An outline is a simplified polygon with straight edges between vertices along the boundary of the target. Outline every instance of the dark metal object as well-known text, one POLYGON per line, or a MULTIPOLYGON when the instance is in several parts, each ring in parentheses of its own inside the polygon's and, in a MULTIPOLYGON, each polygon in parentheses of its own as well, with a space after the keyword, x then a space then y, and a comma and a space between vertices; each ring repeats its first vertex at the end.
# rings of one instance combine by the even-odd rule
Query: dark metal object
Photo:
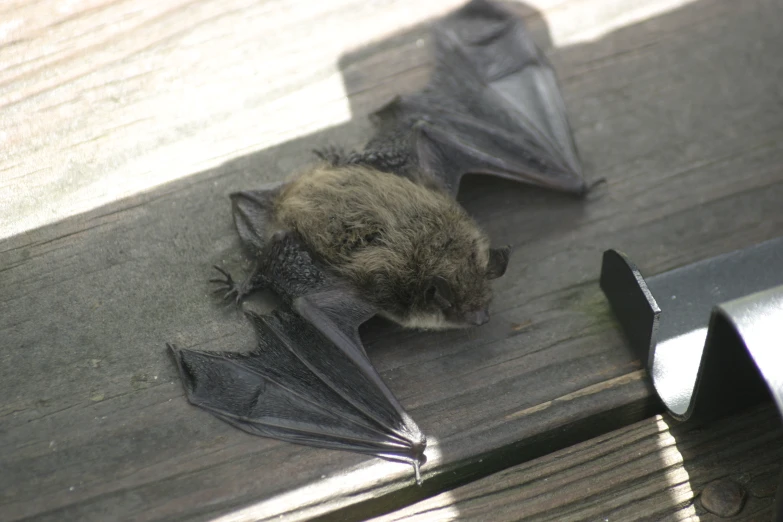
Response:
MULTIPOLYGON (((728 414, 771 396, 783 417, 783 237, 754 246, 699 262, 645 279, 632 261, 615 249, 604 252, 600 284, 634 349, 646 364, 657 393, 673 417, 679 420, 696 419, 702 421, 728 414)), ((776 521, 783 521, 783 501, 778 497, 776 521)), ((783 474, 777 496, 783 496, 783 474)))
POLYGON ((638 355, 646 362, 657 392, 672 415, 682 421, 694 416, 704 419, 727 413, 763 397, 765 383, 783 413, 783 237, 743 250, 719 256, 645 279, 634 264, 624 255, 614 250, 604 252, 601 285, 638 355))

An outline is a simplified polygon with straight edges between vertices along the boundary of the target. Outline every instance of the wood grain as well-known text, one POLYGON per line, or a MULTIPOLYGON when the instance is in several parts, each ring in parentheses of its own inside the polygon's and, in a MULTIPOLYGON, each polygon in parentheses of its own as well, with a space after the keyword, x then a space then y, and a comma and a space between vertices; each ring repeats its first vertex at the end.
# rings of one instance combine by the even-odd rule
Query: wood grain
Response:
MULTIPOLYGON (((482 329, 432 334, 399 331, 378 319, 362 329, 371 358, 398 397, 433 442, 423 488, 414 487, 408 467, 250 437, 187 405, 163 342, 216 350, 251 348, 253 333, 240 314, 215 302, 206 281, 215 262, 236 271, 242 264, 225 194, 282 177, 309 162, 309 150, 331 142, 358 147, 370 132, 362 113, 384 102, 389 93, 416 88, 426 77, 428 61, 423 27, 409 27, 405 3, 335 4, 316 12, 297 3, 157 5, 154 17, 134 3, 101 4, 63 17, 63 24, 85 23, 58 37, 56 21, 41 22, 40 34, 9 44, 8 50, 52 37, 51 49, 37 50, 38 69, 19 61, 5 73, 6 121, 15 121, 13 144, 2 153, 12 198, 3 200, 4 216, 24 216, 31 207, 60 218, 59 195, 88 206, 112 200, 145 175, 162 183, 153 189, 0 242, 0 516, 4 521, 22 518, 100 520, 113 513, 128 519, 303 519, 319 516, 354 520, 388 511, 643 418, 658 407, 597 286, 601 251, 621 247, 650 274, 776 236, 783 228, 783 110, 780 99, 783 12, 778 1, 718 2, 703 0, 582 44, 551 50, 589 178, 607 178, 584 202, 491 179, 467 179, 459 198, 496 241, 516 247, 509 273, 497 284, 492 321, 482 329), (338 96, 357 118, 338 126, 250 154, 180 180, 165 182, 171 174, 261 146, 265 128, 293 129, 304 120, 286 119, 310 96, 325 107, 307 117, 336 124, 332 103, 319 98, 323 35, 310 40, 306 28, 335 22, 331 32, 368 34, 378 25, 358 26, 382 13, 393 17, 376 43, 354 52, 335 43, 348 98, 338 96), (203 54, 226 37, 240 47, 269 36, 275 26, 293 39, 289 51, 270 44, 263 69, 273 85, 253 99, 238 70, 256 59, 253 53, 171 62, 166 57, 187 47, 203 54), (132 36, 117 36, 117 46, 131 46, 115 55, 108 37, 87 43, 94 31, 111 31, 122 12, 138 25, 132 36), (161 67, 151 88, 122 68, 142 56, 161 67), (72 111, 45 123, 29 116, 64 101, 63 88, 73 99, 72 111), (117 142, 91 139, 136 116, 145 122, 124 127, 117 142), (190 88, 177 78, 200 77, 209 85, 184 106, 190 88), (103 63, 94 73, 69 68, 65 56, 84 65, 103 63), (82 199, 69 183, 91 185, 82 199), (125 93, 104 111, 114 87, 125 93), (224 152, 204 143, 226 139, 224 152), (105 73, 92 92, 86 81, 105 73), (85 99, 97 107, 81 116, 85 99)), ((530 17, 535 34, 546 36, 542 18, 530 17)))
POLYGON ((337 63, 340 55, 438 15, 460 4, 459 0, 428 2, 401 1, 392 6, 369 6, 361 0, 343 0, 315 4, 302 0, 168 0, 164 1, 94 0, 79 2, 69 0, 9 1, 0 6, 0 105, 2 113, 0 164, 0 201, 7 219, 0 220, 0 239, 85 211, 247 153, 348 120, 351 116, 337 63))
POLYGON ((772 403, 749 412, 706 425, 680 424, 668 416, 657 416, 525 464, 520 465, 382 517, 375 518, 372 522, 454 520, 535 521, 569 522, 587 520, 628 521, 632 520, 755 521, 771 520, 776 487, 783 463, 783 431, 779 414, 772 403), (722 518, 706 510, 699 497, 705 487, 724 478, 740 485, 747 496, 738 515, 722 518))

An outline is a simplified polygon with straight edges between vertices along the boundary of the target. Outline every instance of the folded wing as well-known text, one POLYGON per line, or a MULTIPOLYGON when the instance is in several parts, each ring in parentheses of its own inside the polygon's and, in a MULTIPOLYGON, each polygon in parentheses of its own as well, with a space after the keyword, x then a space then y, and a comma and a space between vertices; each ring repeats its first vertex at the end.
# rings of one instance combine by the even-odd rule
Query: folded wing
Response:
POLYGON ((435 70, 429 85, 420 93, 396 99, 373 115, 382 135, 395 136, 401 126, 413 130, 411 145, 419 166, 454 194, 464 173, 489 174, 561 191, 582 194, 586 189, 578 156, 554 71, 535 44, 520 19, 487 0, 474 0, 440 22, 434 27, 435 70))
POLYGON ((409 415, 403 410, 364 355, 354 359, 296 314, 286 310, 278 310, 269 316, 247 314, 258 335, 258 347, 251 353, 207 352, 169 347, 175 359, 189 401, 232 425, 252 434, 312 446, 353 451, 411 464, 415 467, 418 480, 418 467, 423 462, 426 439, 409 415))

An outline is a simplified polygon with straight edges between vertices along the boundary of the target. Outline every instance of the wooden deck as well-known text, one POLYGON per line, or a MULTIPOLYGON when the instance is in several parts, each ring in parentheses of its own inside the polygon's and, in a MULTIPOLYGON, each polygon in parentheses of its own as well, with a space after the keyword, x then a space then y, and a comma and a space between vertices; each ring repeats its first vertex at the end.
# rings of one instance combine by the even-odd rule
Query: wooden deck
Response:
POLYGON ((783 2, 775 0, 619 3, 602 0, 541 0, 519 7, 559 74, 576 139, 589 179, 608 179, 584 201, 492 179, 466 179, 459 198, 496 241, 516 248, 507 275, 497 283, 492 322, 479 329, 440 333, 403 332, 380 320, 371 320, 361 331, 370 356, 391 388, 431 441, 422 488, 414 485, 409 467, 341 452, 312 449, 249 436, 188 405, 164 342, 211 350, 250 349, 254 335, 242 315, 215 302, 207 282, 213 263, 238 271, 248 263, 240 254, 225 194, 280 178, 310 161, 310 150, 328 143, 359 147, 370 129, 365 115, 398 92, 416 89, 427 80, 427 21, 461 4, 458 0, 374 2, 119 0, 11 2, 0 5, 0 446, 0 520, 262 520, 358 520, 374 516, 490 519, 631 520, 654 514, 670 520, 711 520, 694 499, 713 480, 729 476, 751 492, 737 520, 759 520, 770 508, 768 477, 780 472, 779 419, 763 408, 711 426, 670 428, 638 362, 629 351, 597 283, 602 250, 619 246, 651 274, 778 236, 783 229, 783 2), (711 455, 725 456, 724 466, 715 466, 711 455))
POLYGON ((704 426, 678 424, 665 416, 655 416, 610 433, 516 466, 373 520, 373 522, 444 520, 457 518, 467 520, 572 522, 586 520, 724 520, 769 522, 783 456, 783 432, 780 428, 780 415, 773 406, 767 406, 704 426), (730 488, 729 483, 739 490, 739 495, 724 495, 726 502, 720 504, 698 497, 707 488, 730 488))

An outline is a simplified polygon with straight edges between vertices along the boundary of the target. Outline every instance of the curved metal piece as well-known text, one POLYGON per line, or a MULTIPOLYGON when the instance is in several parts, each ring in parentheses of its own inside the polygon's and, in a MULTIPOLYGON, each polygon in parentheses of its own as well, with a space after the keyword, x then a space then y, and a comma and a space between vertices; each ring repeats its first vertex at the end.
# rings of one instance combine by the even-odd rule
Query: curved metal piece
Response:
MULTIPOLYGON (((645 279, 635 264, 625 255, 615 250, 604 252, 600 284, 636 353, 646 364, 656 391, 672 416, 679 420, 697 419, 702 421, 729 414, 771 396, 783 418, 783 237, 752 247, 689 265, 645 279)), ((783 477, 782 473, 773 521, 783 522, 783 477)))
POLYGON ((693 417, 708 418, 728 413, 763 396, 763 390, 753 383, 765 382, 783 415, 783 344, 780 340, 783 324, 783 237, 756 246, 703 261, 645 279, 634 263, 616 249, 604 252, 601 279, 601 286, 638 356, 645 361, 657 392, 672 415, 681 421, 693 417))

